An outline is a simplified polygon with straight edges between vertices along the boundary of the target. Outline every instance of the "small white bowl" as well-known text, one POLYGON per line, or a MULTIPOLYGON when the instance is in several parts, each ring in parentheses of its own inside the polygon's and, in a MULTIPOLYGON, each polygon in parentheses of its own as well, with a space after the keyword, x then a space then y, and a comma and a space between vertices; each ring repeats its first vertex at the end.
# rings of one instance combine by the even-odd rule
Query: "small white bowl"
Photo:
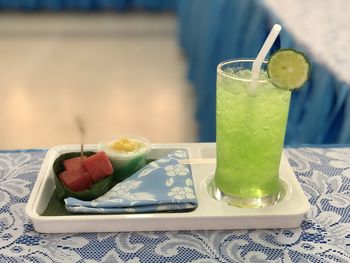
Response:
POLYGON ((134 160, 138 166, 142 166, 146 164, 147 155, 151 149, 151 145, 150 141, 146 138, 142 137, 135 137, 127 136, 105 141, 99 143, 98 146, 99 151, 104 151, 109 158, 115 170, 124 167, 134 160), (113 148, 113 144, 123 138, 126 138, 132 141, 140 142, 142 146, 134 151, 128 152, 120 151, 113 148), (135 160, 138 159, 138 161, 135 160))

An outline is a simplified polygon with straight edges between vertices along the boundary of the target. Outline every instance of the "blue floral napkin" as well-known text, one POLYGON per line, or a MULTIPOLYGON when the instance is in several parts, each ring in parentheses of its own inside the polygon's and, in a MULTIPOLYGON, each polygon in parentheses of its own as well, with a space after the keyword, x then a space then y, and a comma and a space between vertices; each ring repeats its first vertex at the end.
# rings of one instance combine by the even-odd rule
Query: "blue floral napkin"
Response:
POLYGON ((188 158, 186 150, 177 150, 161 158, 150 163, 128 178, 115 186, 105 194, 92 201, 82 201, 78 199, 70 197, 64 200, 68 211, 79 213, 130 213, 153 212, 164 212, 166 211, 177 212, 194 210, 198 206, 190 165, 179 162, 179 160, 188 158))

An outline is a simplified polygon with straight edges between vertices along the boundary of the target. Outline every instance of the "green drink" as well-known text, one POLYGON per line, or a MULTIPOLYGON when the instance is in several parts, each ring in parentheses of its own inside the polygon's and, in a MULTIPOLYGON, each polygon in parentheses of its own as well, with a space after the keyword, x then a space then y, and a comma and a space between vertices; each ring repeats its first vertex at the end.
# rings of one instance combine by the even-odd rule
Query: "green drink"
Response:
POLYGON ((237 60, 222 63, 218 65, 217 83, 217 165, 214 179, 214 183, 221 195, 218 199, 222 198, 232 205, 243 207, 262 207, 271 205, 277 202, 280 194, 279 167, 284 141, 291 91, 278 88, 272 84, 264 70, 266 63, 264 63, 254 91, 251 91, 251 69, 253 60, 237 60))

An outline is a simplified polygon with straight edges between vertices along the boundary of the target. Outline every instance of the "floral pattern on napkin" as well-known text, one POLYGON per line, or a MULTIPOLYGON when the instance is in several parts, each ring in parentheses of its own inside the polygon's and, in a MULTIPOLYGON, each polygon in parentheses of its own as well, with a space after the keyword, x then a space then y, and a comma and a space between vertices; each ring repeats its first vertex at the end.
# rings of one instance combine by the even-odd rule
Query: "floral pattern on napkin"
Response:
POLYGON ((114 186, 110 191, 96 199, 91 201, 82 201, 78 199, 70 197, 65 199, 66 207, 68 211, 78 213, 129 213, 152 212, 177 212, 194 210, 198 206, 190 165, 182 163, 179 161, 188 158, 187 150, 177 150, 161 158, 150 163, 122 182, 114 186))

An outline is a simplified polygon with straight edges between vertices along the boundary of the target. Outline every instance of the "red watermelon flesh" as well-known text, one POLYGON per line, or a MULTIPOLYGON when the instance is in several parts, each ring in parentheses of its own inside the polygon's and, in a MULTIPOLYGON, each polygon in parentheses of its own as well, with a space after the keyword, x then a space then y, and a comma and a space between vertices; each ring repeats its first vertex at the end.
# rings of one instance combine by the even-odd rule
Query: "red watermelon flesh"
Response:
MULTIPOLYGON (((63 161, 63 166, 64 164, 65 170, 67 170, 72 171, 81 169, 82 167, 81 157, 80 156, 78 157, 67 159, 63 161)), ((83 159, 84 160, 88 157, 84 156, 83 159)))
POLYGON ((99 152, 95 154, 90 156, 85 160, 84 159, 83 165, 85 169, 90 175, 93 181, 95 182, 100 180, 107 176, 111 175, 113 172, 113 168, 111 163, 108 158, 108 157, 105 152, 99 152))
POLYGON ((59 176, 60 179, 63 184, 72 191, 77 192, 83 191, 89 188, 93 182, 88 172, 86 171, 82 168, 75 170, 67 170, 60 173, 59 176))

